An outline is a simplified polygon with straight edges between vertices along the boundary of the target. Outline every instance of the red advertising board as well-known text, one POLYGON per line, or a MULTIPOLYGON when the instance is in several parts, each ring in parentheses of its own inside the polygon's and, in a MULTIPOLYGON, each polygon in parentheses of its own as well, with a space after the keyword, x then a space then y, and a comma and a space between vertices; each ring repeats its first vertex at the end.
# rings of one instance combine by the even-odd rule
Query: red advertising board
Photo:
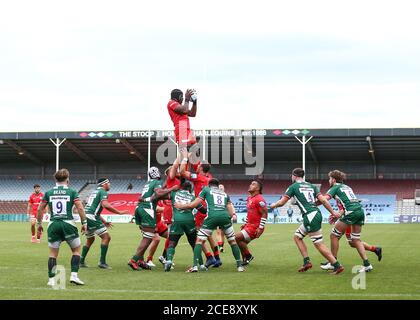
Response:
MULTIPOLYGON (((108 200, 111 205, 112 206, 117 209, 121 211, 126 210, 128 210, 131 215, 133 215, 138 202, 138 200, 140 196, 140 194, 109 194, 108 200)), ((108 211, 109 210, 104 209, 101 214, 112 215, 114 214, 108 211)))

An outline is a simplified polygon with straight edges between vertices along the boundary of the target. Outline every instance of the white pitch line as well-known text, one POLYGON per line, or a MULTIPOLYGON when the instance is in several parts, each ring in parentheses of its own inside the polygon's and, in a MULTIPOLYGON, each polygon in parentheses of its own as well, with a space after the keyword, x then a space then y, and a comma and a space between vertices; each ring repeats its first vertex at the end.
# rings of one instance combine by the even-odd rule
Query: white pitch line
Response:
POLYGON ((0 289, 5 290, 19 290, 42 291, 46 291, 74 292, 101 293, 152 293, 156 294, 199 295, 214 295, 243 296, 278 297, 311 297, 315 296, 330 297, 420 297, 420 293, 409 294, 399 293, 380 294, 352 293, 260 293, 238 292, 214 292, 184 291, 174 291, 152 290, 138 290, 116 289, 82 289, 60 290, 54 290, 50 288, 46 288, 10 287, 0 286, 0 289))

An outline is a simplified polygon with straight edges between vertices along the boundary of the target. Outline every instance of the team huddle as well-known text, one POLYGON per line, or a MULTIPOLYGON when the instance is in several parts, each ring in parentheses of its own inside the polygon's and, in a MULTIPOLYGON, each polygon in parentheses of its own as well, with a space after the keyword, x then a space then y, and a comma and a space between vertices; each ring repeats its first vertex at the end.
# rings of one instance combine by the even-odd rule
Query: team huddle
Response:
MULTIPOLYGON (((184 95, 181 90, 176 89, 171 92, 171 98, 167 107, 175 128, 175 139, 180 153, 171 166, 165 170, 165 180, 157 166, 148 169, 148 181, 143 188, 133 217, 143 237, 127 264, 133 271, 148 270, 155 266, 152 261, 161 237, 166 238, 163 252, 159 259, 165 272, 170 272, 175 266, 174 260, 179 239, 185 235, 192 250, 191 254, 192 264, 185 272, 194 273, 223 266, 220 254, 223 249, 224 237, 230 245, 237 272, 243 272, 254 258, 249 249, 249 244, 263 235, 267 220, 269 207, 263 196, 263 181, 256 179, 251 180, 248 190, 246 221, 236 233, 232 225, 237 218, 233 204, 223 185, 210 173, 211 165, 203 160, 197 160, 191 152, 191 147, 197 143, 189 123, 189 117, 195 117, 197 110, 197 93, 189 88, 184 95)), ((361 242, 361 232, 365 217, 363 209, 352 188, 344 184, 345 174, 337 170, 329 172, 330 190, 323 196, 318 187, 306 181, 304 169, 293 169, 291 176, 293 182, 280 200, 270 205, 271 210, 283 206, 293 198, 301 212, 303 221, 294 234, 294 240, 303 258, 303 264, 297 271, 305 272, 313 268, 304 239, 308 235, 316 248, 327 261, 320 266, 335 275, 343 272, 344 268, 338 260, 339 240, 345 233, 351 246, 357 249, 363 263, 360 273, 373 270, 365 251, 372 251, 381 259, 383 249, 361 242), (321 204, 330 212, 329 222, 334 225, 331 234, 331 249, 323 243, 321 204), (334 211, 329 202, 330 198, 337 201, 339 212, 334 211)), ((36 211, 38 230, 35 241, 34 219, 32 219, 32 242, 40 241, 43 230, 42 219, 47 206, 50 214, 50 222, 47 229, 49 252, 48 266, 49 286, 55 286, 55 269, 61 242, 66 241, 72 252, 70 282, 79 285, 85 284, 78 276, 79 267, 88 267, 87 261, 88 253, 97 235, 101 239, 99 269, 110 269, 106 259, 111 238, 107 229, 113 226, 100 216, 103 208, 115 214, 129 214, 129 212, 117 210, 108 201, 108 193, 111 188, 111 182, 105 178, 98 179, 97 186, 84 207, 77 192, 69 187, 69 172, 64 168, 55 173, 56 186, 42 195, 39 190, 35 190, 39 205, 36 211), (73 206, 75 206, 82 224, 81 233, 87 237, 83 248, 73 216, 73 206)))

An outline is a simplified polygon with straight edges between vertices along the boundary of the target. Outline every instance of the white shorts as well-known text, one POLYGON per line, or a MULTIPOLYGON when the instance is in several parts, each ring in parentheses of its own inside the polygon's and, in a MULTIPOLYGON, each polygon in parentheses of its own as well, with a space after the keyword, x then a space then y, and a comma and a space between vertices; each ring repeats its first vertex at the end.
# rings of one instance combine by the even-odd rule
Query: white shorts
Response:
POLYGON ((93 230, 88 230, 85 235, 86 235, 86 238, 91 238, 95 236, 95 235, 100 236, 101 236, 109 231, 108 230, 106 227, 102 227, 104 228, 101 228, 93 230))
MULTIPOLYGON (((70 247, 72 249, 79 247, 81 244, 81 242, 80 237, 79 237, 72 240, 66 241, 67 243, 70 247)), ((48 245, 50 248, 57 249, 60 247, 62 241, 58 241, 51 243, 52 242, 48 242, 48 245)))
POLYGON ((244 238, 244 240, 248 243, 252 241, 251 236, 250 238, 249 234, 244 230, 239 231, 241 232, 244 238))

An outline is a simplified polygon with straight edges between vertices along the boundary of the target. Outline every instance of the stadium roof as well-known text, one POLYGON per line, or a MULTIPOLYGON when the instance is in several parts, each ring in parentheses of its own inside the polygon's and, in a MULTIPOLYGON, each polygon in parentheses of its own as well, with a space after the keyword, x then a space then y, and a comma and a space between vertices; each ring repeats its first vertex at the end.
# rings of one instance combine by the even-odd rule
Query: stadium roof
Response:
MULTIPOLYGON (((307 137, 313 137, 307 145, 307 160, 316 162, 331 161, 393 161, 420 160, 420 128, 395 128, 391 129, 277 129, 255 130, 217 130, 195 131, 198 138, 204 134, 208 137, 222 136, 230 139, 232 153, 236 142, 245 140, 244 137, 253 137, 253 149, 259 139, 264 137, 265 161, 300 161, 302 154, 302 146, 296 138, 307 137)), ((0 163, 31 161, 40 164, 55 162, 55 147, 49 139, 66 139, 60 150, 60 160, 68 162, 84 160, 92 164, 111 161, 139 161, 147 163, 148 135, 151 135, 151 150, 154 155, 159 146, 173 136, 173 131, 140 131, 68 132, 22 132, 0 133, 0 163)))

